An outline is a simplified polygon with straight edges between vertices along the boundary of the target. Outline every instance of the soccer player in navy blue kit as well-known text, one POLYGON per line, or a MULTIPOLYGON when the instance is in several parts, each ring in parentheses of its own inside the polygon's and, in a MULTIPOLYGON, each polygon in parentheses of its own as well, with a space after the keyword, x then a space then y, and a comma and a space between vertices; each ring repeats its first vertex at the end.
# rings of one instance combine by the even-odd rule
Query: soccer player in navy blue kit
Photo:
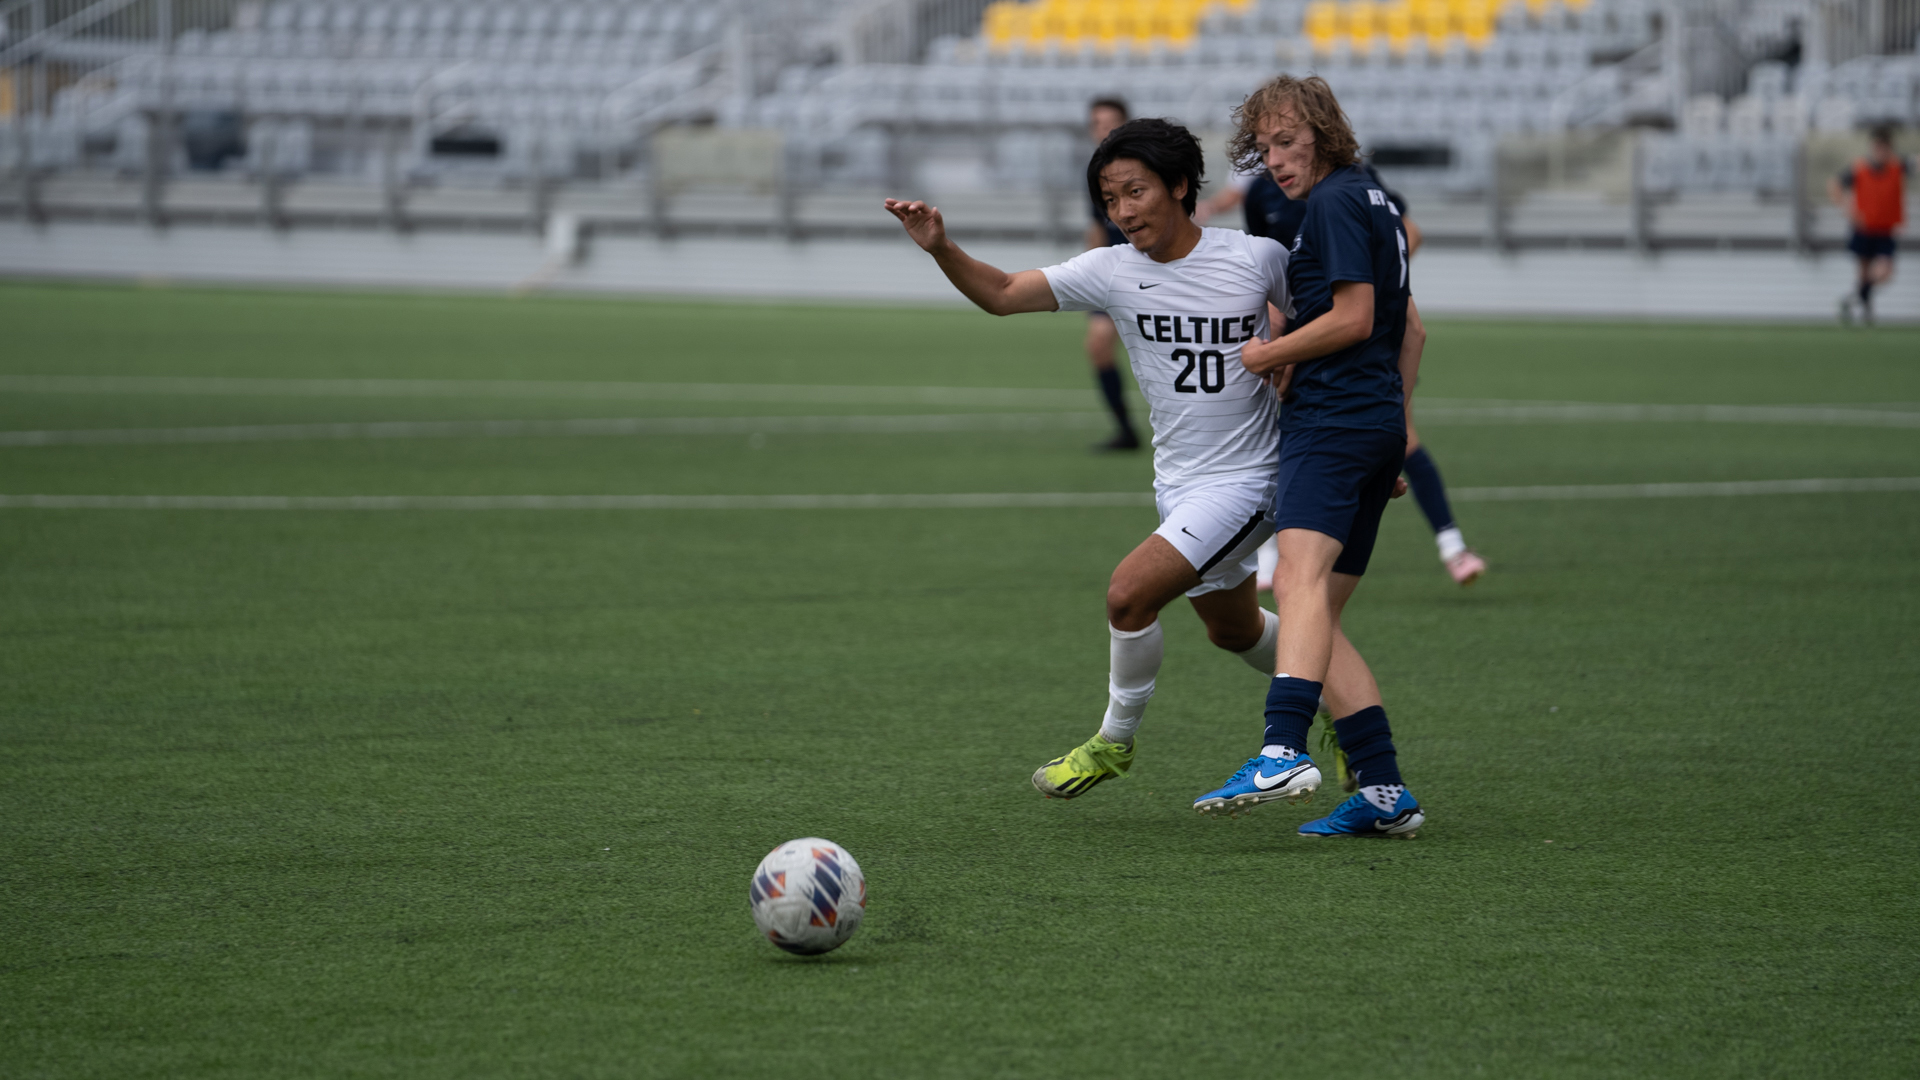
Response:
POLYGON ((1380 521, 1405 461, 1406 430, 1400 362, 1410 303, 1407 238, 1399 211, 1359 165, 1352 128, 1324 79, 1278 76, 1254 92, 1236 112, 1237 131, 1230 149, 1238 162, 1264 164, 1287 197, 1307 203, 1290 264, 1295 311, 1282 337, 1245 345, 1241 361, 1250 372, 1276 379, 1293 368, 1282 412, 1282 432, 1274 506, 1280 558, 1274 585, 1280 625, 1262 748, 1221 787, 1195 800, 1201 813, 1236 813, 1275 799, 1294 799, 1317 788, 1322 777, 1307 752, 1309 727, 1324 696, 1358 791, 1330 815, 1299 827, 1302 835, 1411 836, 1424 822, 1424 814, 1402 781, 1388 718, 1371 671, 1341 629, 1341 613, 1366 570, 1380 521))
MULTIPOLYGON (((1425 333, 1415 306, 1409 304, 1409 330, 1400 358, 1408 436, 1403 471, 1433 532, 1440 559, 1456 583, 1464 587, 1475 583, 1488 570, 1485 560, 1468 546, 1452 512, 1438 466, 1422 443, 1413 422, 1411 400, 1422 357, 1425 333)), ((1243 210, 1247 233, 1269 237, 1291 247, 1300 232, 1306 212, 1305 200, 1290 199, 1262 164, 1256 171, 1236 173, 1226 190, 1203 205, 1200 218, 1239 207, 1243 210)), ((1387 186, 1370 163, 1360 167, 1399 213, 1411 259, 1421 243, 1420 231, 1407 212, 1406 198, 1387 186)), ((1257 580, 1259 591, 1270 591, 1277 562, 1277 540, 1262 547, 1257 580)))
MULTIPOLYGON (((1121 339, 1112 319, 1104 310, 1089 312, 1085 348, 1104 401, 1115 421, 1116 431, 1112 438, 1094 447, 1101 451, 1129 451, 1139 449, 1141 441, 1130 417, 1115 353, 1121 339)), ((1088 135, 1096 147, 1131 118, 1126 103, 1118 98, 1099 98, 1090 103, 1088 111, 1088 135)), ((1091 207, 1091 218, 1086 231, 1085 246, 1088 250, 1126 244, 1129 238, 1108 217, 1103 205, 1096 200, 1091 207)))

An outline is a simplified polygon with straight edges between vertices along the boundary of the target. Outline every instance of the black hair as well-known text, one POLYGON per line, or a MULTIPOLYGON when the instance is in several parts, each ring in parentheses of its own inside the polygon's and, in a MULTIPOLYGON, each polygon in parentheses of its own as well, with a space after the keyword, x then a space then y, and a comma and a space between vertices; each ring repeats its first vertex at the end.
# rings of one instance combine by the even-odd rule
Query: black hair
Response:
POLYGON ((1101 97, 1093 100, 1089 103, 1088 112, 1104 108, 1116 111, 1120 116, 1123 123, 1130 119, 1131 115, 1129 107, 1123 99, 1116 97, 1101 97))
POLYGON ((1873 127, 1870 131, 1870 141, 1881 142, 1891 145, 1894 139, 1896 130, 1894 125, 1883 123, 1873 127))
POLYGON ((1204 178, 1204 156, 1198 139, 1184 127, 1156 117, 1129 121, 1117 128, 1096 148, 1088 165, 1087 180, 1090 194, 1096 206, 1105 205, 1100 183, 1100 172, 1116 160, 1127 159, 1138 161, 1162 180, 1170 194, 1183 180, 1187 187, 1181 204, 1190 216, 1196 211, 1199 190, 1204 178))

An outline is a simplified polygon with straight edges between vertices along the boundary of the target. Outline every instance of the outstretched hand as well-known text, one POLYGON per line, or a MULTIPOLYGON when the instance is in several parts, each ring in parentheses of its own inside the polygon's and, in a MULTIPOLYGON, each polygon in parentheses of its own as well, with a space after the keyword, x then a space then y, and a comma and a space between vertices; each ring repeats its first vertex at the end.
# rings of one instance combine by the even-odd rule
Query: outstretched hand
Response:
POLYGON ((886 209, 901 222, 912 239, 924 250, 932 252, 947 243, 943 219, 938 209, 918 200, 911 201, 888 198, 884 201, 886 209))

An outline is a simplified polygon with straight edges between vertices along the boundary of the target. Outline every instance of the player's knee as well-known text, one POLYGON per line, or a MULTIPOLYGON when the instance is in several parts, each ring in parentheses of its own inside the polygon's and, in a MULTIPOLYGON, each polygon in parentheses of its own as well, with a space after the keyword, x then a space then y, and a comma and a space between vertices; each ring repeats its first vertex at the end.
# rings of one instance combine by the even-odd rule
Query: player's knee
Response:
POLYGON ((1107 595, 1107 616, 1111 625, 1123 630, 1142 629, 1157 616, 1157 610, 1143 591, 1129 582, 1116 579, 1110 583, 1107 595))
POLYGON ((1264 628, 1264 622, 1256 620, 1253 624, 1228 626, 1209 623, 1207 627, 1208 640, 1215 646, 1223 650, 1235 653, 1243 653, 1259 644, 1264 628))
POLYGON ((1273 589, 1276 598, 1297 596, 1325 595, 1328 588, 1328 576, 1316 562, 1304 559, 1289 560, 1283 556, 1275 570, 1273 589))

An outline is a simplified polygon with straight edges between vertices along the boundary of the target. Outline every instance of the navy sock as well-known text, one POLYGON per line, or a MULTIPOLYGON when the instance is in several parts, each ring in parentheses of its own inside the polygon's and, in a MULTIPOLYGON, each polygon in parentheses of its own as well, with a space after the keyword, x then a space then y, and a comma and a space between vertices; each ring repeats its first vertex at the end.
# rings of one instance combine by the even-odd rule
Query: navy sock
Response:
POLYGON ((1305 754, 1308 746, 1308 730, 1317 711, 1322 690, 1322 683, 1288 676, 1279 676, 1272 680, 1267 698, 1264 745, 1280 744, 1305 754))
POLYGON ((1406 457, 1403 468, 1417 501, 1435 534, 1455 524, 1439 471, 1423 445, 1406 457))
POLYGON ((1372 706, 1335 722, 1335 730, 1349 767, 1361 787, 1402 783, 1387 715, 1381 706, 1372 706))
POLYGON ((1128 434, 1133 432, 1124 396, 1122 379, 1117 368, 1096 369, 1097 379, 1101 392, 1121 431, 1128 434))
POLYGON ((1863 304, 1870 304, 1871 296, 1874 286, 1873 282, 1869 281, 1862 281, 1858 288, 1858 294, 1863 304))

